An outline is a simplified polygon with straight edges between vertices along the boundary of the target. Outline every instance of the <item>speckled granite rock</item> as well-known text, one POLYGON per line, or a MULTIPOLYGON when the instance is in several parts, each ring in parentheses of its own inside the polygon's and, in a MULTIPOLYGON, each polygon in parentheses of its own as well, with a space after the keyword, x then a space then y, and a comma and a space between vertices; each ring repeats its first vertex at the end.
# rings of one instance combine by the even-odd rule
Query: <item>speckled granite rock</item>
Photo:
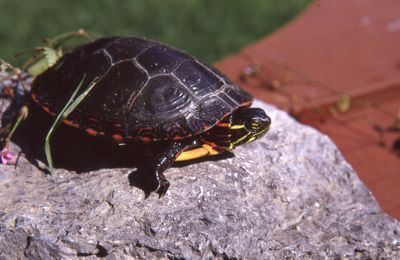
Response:
POLYGON ((400 258, 400 224, 382 211, 371 194, 342 156, 330 139, 313 129, 297 123, 284 112, 257 101, 256 106, 264 107, 273 120, 272 129, 262 140, 236 149, 234 157, 211 161, 204 161, 189 165, 169 169, 166 174, 171 183, 171 188, 165 197, 160 199, 154 194, 145 200, 143 191, 131 185, 130 180, 135 173, 134 168, 106 168, 82 173, 58 168, 53 176, 47 176, 22 155, 17 167, 0 165, 0 258, 19 258, 64 259, 105 257, 110 259, 163 257, 195 259, 218 258, 270 258, 274 259, 295 258, 400 258))

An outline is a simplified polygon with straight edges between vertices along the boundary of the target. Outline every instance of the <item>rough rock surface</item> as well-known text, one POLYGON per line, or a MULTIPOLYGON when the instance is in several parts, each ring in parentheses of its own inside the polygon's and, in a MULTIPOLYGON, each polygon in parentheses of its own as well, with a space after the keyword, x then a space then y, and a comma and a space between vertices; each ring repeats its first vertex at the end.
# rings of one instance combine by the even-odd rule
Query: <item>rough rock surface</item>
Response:
POLYGON ((256 102, 257 106, 265 108, 273 121, 272 129, 262 140, 236 149, 234 157, 202 162, 169 169, 166 174, 172 185, 165 198, 160 199, 153 194, 145 200, 143 191, 131 185, 130 175, 135 174, 134 168, 107 168, 79 173, 75 171, 58 168, 53 176, 49 176, 28 161, 23 153, 16 167, 0 164, 0 259, 19 258, 64 259, 105 257, 110 259, 163 257, 195 259, 218 258, 256 258, 260 259, 309 258, 400 258, 400 223, 386 215, 329 138, 311 128, 297 123, 285 113, 263 103, 256 102))

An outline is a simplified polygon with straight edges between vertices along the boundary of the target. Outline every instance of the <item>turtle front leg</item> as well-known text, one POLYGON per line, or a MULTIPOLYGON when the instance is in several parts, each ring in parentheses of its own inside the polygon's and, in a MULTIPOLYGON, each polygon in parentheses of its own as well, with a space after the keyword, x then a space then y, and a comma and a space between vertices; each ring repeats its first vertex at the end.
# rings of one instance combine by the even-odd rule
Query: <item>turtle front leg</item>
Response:
POLYGON ((198 140, 190 140, 188 141, 177 141, 173 142, 161 153, 156 157, 155 162, 155 174, 157 179, 158 185, 157 189, 155 191, 161 198, 166 193, 170 185, 170 184, 166 178, 163 173, 164 171, 172 166, 178 156, 184 151, 198 145, 198 140))

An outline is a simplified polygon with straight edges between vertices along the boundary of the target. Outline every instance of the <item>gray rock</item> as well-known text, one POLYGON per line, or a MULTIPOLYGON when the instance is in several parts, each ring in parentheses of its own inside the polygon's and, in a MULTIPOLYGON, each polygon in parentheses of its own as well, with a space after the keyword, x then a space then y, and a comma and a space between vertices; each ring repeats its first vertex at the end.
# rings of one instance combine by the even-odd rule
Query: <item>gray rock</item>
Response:
MULTIPOLYGON (((271 259, 297 258, 335 259, 344 258, 400 258, 400 223, 384 213, 368 190, 329 138, 313 129, 300 124, 278 109, 257 101, 256 106, 264 107, 273 120, 272 129, 262 140, 236 149, 234 157, 213 161, 205 161, 167 170, 166 175, 172 185, 165 198, 160 199, 154 194, 145 200, 143 191, 130 185, 129 177, 135 169, 129 168, 109 168, 80 173, 59 168, 53 176, 46 175, 22 155, 16 168, 8 165, 0 165, 0 258, 65 259, 106 257, 110 259, 141 258, 180 258, 195 259, 218 258, 256 258, 271 259)), ((18 146, 14 145, 12 149, 17 150, 18 146)))

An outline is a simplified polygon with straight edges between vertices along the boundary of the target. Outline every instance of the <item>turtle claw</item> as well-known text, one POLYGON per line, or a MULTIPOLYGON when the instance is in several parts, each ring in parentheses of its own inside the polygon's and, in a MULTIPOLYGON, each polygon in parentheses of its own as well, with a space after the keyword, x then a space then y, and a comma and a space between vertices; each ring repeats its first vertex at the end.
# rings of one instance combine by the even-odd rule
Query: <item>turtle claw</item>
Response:
POLYGON ((157 172, 157 176, 158 186, 156 190, 153 192, 156 192, 159 196, 159 198, 163 197, 166 193, 170 185, 170 183, 169 182, 161 172, 157 172))
POLYGON ((155 191, 159 196, 159 198, 163 197, 165 195, 169 188, 170 184, 167 180, 161 180, 158 187, 155 191))

